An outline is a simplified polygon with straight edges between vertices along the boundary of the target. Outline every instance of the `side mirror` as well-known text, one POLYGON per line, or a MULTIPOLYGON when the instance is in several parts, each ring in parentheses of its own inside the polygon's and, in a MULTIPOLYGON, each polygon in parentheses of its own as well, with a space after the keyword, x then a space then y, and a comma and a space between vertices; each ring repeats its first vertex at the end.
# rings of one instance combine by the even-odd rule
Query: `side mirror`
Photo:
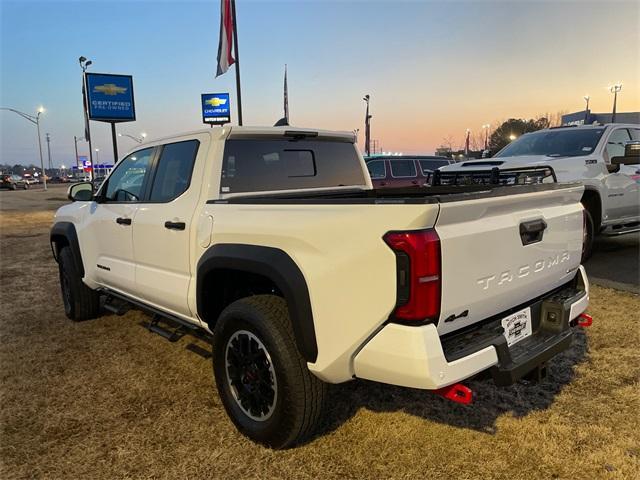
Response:
POLYGON ((70 201, 90 201, 93 196, 93 187, 91 182, 82 182, 70 186, 67 192, 67 196, 70 201))
POLYGON ((640 164, 640 141, 632 141, 625 144, 625 152, 624 156, 620 156, 611 158, 611 164, 607 166, 608 172, 613 173, 620 171, 620 165, 636 165, 640 164))

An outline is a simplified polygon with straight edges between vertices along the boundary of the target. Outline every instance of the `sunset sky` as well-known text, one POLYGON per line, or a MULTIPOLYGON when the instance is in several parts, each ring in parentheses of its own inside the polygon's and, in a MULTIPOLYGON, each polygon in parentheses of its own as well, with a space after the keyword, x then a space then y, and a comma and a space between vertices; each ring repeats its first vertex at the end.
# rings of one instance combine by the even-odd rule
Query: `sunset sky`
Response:
MULTIPOLYGON (((384 150, 431 154, 445 137, 451 137, 461 145, 466 127, 479 132, 481 125, 513 117, 527 118, 548 112, 583 110, 583 95, 590 94, 592 112, 610 112, 613 99, 606 86, 619 80, 625 84, 618 100, 618 111, 640 111, 640 2, 544 2, 540 1, 464 2, 309 2, 237 1, 244 116, 245 125, 271 125, 282 116, 282 80, 284 64, 288 64, 291 122, 296 126, 346 130, 362 129, 365 93, 371 94, 372 138, 379 140, 384 150)), ((200 93, 230 91, 235 109, 234 69, 215 80, 219 27, 219 0, 194 2, 126 1, 45 2, 1 0, 1 38, 0 105, 33 113, 40 104, 48 109, 42 118, 42 133, 50 132, 54 165, 73 163, 73 135, 83 136, 80 68, 77 59, 81 54, 92 60, 91 72, 133 74, 138 121, 117 126, 122 133, 148 133, 149 138, 201 128, 200 93)), ((39 163, 35 127, 11 112, 1 112, 1 163, 39 163)), ((94 147, 100 147, 100 160, 109 160, 112 154, 109 124, 93 122, 94 147)), ((119 138, 121 155, 136 145, 130 139, 119 138)), ((86 143, 80 143, 81 154, 87 153, 86 143)))

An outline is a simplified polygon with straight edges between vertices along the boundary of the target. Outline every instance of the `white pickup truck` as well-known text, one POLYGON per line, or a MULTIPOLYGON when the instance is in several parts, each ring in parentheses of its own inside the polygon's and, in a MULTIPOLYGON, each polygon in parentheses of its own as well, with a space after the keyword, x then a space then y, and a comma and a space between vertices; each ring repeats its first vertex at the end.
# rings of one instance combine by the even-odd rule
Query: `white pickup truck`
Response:
POLYGON ((58 263, 65 314, 74 321, 98 317, 101 307, 121 314, 132 306, 153 313, 152 330, 176 338, 166 325, 203 330, 212 335, 214 372, 218 392, 229 415, 239 430, 254 440, 278 449, 295 444, 311 433, 320 418, 327 383, 339 383, 358 378, 435 391, 461 403, 470 400, 470 391, 457 383, 488 369, 498 385, 510 384, 541 367, 557 353, 567 348, 588 304, 589 286, 581 261, 583 234, 582 185, 538 184, 503 187, 427 187, 408 190, 374 190, 352 133, 284 128, 224 127, 157 140, 143 145, 120 161, 95 194, 87 182, 69 188, 71 203, 57 210, 50 237, 54 256, 58 263))
POLYGON ((556 127, 525 134, 506 146, 492 158, 463 162, 440 168, 444 172, 460 172, 471 170, 496 168, 501 169, 552 166, 558 182, 580 182, 586 187, 581 201, 587 213, 587 238, 584 257, 589 257, 595 235, 599 233, 606 235, 616 235, 640 231, 640 165, 615 165, 611 163, 611 158, 624 156, 625 144, 640 139, 640 125, 628 124, 595 125, 556 127))

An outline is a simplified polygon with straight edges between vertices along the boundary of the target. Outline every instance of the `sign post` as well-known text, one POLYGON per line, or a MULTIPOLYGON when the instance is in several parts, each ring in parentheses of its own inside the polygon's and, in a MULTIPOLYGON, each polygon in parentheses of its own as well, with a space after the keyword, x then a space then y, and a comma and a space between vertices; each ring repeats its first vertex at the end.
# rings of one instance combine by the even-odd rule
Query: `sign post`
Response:
POLYGON ((111 129, 115 164, 118 160, 117 139, 115 124, 121 122, 136 121, 132 76, 94 73, 86 73, 89 119, 96 121, 111 123, 111 129))
POLYGON ((213 93, 209 94, 201 94, 202 119, 203 123, 211 125, 223 125, 230 122, 231 118, 230 103, 229 93, 213 93))

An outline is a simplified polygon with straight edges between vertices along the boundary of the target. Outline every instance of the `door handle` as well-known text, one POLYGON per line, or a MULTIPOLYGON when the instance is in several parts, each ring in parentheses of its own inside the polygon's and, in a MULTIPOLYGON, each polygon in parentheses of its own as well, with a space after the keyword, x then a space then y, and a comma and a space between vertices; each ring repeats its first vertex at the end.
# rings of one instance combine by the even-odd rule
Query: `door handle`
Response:
POLYGON ((121 225, 131 225, 132 222, 131 218, 118 217, 117 219, 116 217, 116 223, 117 223, 121 225))
POLYGON ((186 226, 185 222, 178 222, 166 221, 164 224, 165 228, 169 229, 180 230, 185 230, 186 226))

